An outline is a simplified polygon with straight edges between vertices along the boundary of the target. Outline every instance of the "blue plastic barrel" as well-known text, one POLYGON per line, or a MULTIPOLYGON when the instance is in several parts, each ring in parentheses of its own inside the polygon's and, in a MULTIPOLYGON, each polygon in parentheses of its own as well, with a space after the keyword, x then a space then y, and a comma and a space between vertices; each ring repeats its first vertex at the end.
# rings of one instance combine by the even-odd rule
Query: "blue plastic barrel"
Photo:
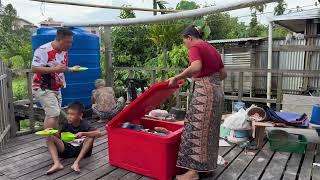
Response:
MULTIPOLYGON (((82 102, 85 106, 87 108, 91 106, 91 93, 94 88, 94 81, 99 78, 101 78, 100 55, 100 44, 99 37, 96 35, 86 31, 80 28, 70 28, 74 34, 74 39, 72 47, 68 50, 68 66, 71 67, 77 65, 90 68, 88 70, 76 73, 65 73, 66 81, 67 85, 66 88, 62 89, 62 106, 65 106, 72 102, 77 101, 82 102)), ((48 27, 43 27, 38 29, 32 37, 32 47, 33 51, 42 45, 54 40, 57 30, 56 28, 48 27)))

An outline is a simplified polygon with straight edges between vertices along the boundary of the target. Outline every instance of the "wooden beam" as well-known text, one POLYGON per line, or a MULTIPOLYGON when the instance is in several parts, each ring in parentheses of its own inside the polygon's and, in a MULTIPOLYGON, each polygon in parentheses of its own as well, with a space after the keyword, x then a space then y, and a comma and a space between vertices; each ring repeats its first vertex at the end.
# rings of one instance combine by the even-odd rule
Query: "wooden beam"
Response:
MULTIPOLYGON (((303 75, 309 75, 316 76, 320 76, 320 70, 311 70, 307 71, 303 70, 294 70, 276 69, 266 69, 258 68, 254 69, 250 68, 242 68, 226 67, 226 71, 229 72, 247 72, 266 73, 270 72, 273 74, 280 74, 278 73, 289 74, 294 73, 299 74, 303 74, 299 76, 301 77, 303 75)), ((160 70, 171 71, 182 70, 185 68, 154 68, 136 67, 113 67, 114 70, 128 70, 130 69, 136 71, 148 71, 157 70, 162 71, 160 70)))
POLYGON ((179 12, 178 10, 170 9, 152 9, 144 8, 132 7, 120 6, 122 7, 116 6, 105 5, 91 4, 86 3, 70 2, 63 1, 49 0, 29 0, 31 1, 42 2, 56 4, 69 5, 85 7, 91 7, 98 8, 111 9, 128 10, 146 11, 157 12, 179 12))
POLYGON ((245 8, 256 6, 273 2, 276 2, 276 0, 242 0, 240 1, 236 1, 228 3, 224 3, 214 6, 210 6, 202 8, 190 10, 175 13, 160 15, 162 16, 144 16, 140 18, 119 19, 100 21, 80 22, 82 21, 74 22, 68 22, 64 23, 64 26, 71 27, 88 27, 111 26, 125 26, 141 24, 146 24, 157 23, 176 20, 183 19, 191 18, 200 17, 214 13, 218 13, 245 8))
POLYGON ((105 49, 105 72, 106 78, 105 76, 106 84, 108 87, 112 87, 114 83, 113 81, 113 77, 114 75, 112 65, 113 67, 112 56, 112 50, 111 33, 111 28, 109 27, 104 27, 104 31, 105 49))
MULTIPOLYGON (((318 52, 320 51, 320 47, 319 46, 309 45, 282 45, 278 46, 273 46, 272 51, 282 51, 287 52, 304 51, 313 51, 318 52)), ((264 45, 257 47, 257 51, 262 52, 267 52, 267 46, 264 45)))

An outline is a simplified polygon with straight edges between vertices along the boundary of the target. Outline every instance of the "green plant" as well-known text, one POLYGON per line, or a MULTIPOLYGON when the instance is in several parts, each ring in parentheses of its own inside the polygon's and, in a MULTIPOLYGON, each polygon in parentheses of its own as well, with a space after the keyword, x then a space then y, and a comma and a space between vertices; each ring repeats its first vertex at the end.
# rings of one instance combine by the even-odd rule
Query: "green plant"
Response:
POLYGON ((30 120, 28 119, 24 119, 26 120, 21 120, 20 123, 20 128, 23 129, 28 129, 30 126, 30 120))
POLYGON ((17 100, 21 100, 27 98, 27 83, 25 78, 20 77, 18 78, 13 80, 13 96, 17 98, 17 100))

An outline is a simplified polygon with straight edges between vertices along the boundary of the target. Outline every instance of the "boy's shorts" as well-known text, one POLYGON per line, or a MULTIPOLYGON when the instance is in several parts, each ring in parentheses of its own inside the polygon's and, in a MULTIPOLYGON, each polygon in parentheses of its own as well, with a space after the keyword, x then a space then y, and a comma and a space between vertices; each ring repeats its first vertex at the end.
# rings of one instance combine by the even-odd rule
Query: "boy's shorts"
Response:
MULTIPOLYGON (((82 144, 79 146, 74 146, 68 143, 64 142, 63 141, 64 145, 64 150, 63 152, 59 152, 58 154, 60 158, 71 158, 78 157, 78 155, 79 155, 82 148, 82 144)), ((91 156, 92 152, 92 148, 85 154, 84 158, 91 156)))
POLYGON ((61 95, 61 91, 55 91, 44 89, 38 88, 33 90, 33 95, 37 102, 38 101, 40 103, 44 110, 47 118, 57 117, 60 115, 62 99, 61 95))

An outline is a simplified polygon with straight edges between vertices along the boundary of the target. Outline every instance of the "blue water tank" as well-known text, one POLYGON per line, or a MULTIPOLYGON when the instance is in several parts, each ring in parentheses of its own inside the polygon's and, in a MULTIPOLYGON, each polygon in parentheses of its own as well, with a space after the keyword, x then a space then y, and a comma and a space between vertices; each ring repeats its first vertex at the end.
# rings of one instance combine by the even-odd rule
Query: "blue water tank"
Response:
MULTIPOLYGON (((94 81, 99 78, 101 78, 100 57, 100 44, 99 37, 96 35, 86 31, 80 28, 70 28, 74 34, 74 39, 72 47, 68 50, 68 66, 71 67, 77 65, 90 68, 88 70, 80 72, 74 73, 65 73, 66 81, 66 88, 62 89, 62 106, 65 106, 74 101, 79 101, 83 103, 87 108, 91 106, 91 94, 94 87, 94 81)), ((36 33, 32 37, 32 46, 33 52, 40 46, 54 40, 57 30, 56 28, 46 27, 37 29, 36 33)))

